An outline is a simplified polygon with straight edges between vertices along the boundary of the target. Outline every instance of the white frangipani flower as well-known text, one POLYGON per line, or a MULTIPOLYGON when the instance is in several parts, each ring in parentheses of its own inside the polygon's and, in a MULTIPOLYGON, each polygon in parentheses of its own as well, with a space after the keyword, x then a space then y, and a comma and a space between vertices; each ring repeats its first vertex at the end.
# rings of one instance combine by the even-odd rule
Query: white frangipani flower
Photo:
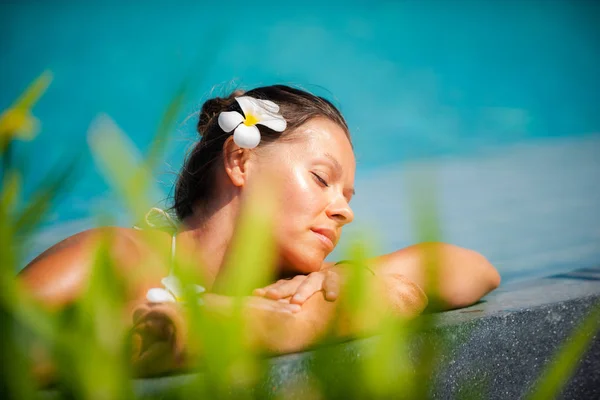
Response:
POLYGON ((259 129, 255 125, 260 124, 278 132, 283 132, 287 125, 286 121, 279 112, 279 106, 275 103, 268 100, 256 99, 249 96, 243 96, 235 98, 242 110, 244 115, 236 111, 225 111, 220 113, 218 119, 219 125, 224 132, 229 132, 234 131, 233 138, 236 144, 242 148, 255 148, 259 143, 261 138, 259 129))
MULTIPOLYGON (((181 302, 183 297, 183 292, 178 278, 172 274, 160 280, 164 287, 165 288, 153 288, 149 289, 146 295, 146 299, 150 302, 153 303, 181 302)), ((205 292, 205 288, 199 285, 194 285, 196 293, 199 294, 205 292)), ((202 304, 201 298, 197 300, 202 304)))

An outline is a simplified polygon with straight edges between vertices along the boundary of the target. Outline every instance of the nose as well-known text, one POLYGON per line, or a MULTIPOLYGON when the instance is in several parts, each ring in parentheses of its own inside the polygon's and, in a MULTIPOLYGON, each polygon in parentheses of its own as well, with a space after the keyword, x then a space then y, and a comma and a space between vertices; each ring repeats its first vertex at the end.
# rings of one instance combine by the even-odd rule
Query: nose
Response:
POLYGON ((326 211, 328 217, 334 220, 341 226, 351 223, 354 219, 354 214, 348 202, 343 195, 339 195, 331 202, 326 211))

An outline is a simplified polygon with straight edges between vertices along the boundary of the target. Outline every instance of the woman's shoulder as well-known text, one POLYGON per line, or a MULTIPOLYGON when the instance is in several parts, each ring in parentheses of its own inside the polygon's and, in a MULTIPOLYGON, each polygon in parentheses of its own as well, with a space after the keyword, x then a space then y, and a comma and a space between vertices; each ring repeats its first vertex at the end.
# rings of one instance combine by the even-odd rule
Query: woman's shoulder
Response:
POLYGON ((164 274, 166 267, 162 261, 170 250, 170 235, 164 232, 153 230, 140 231, 135 229, 118 227, 102 227, 85 230, 64 239, 42 253, 27 265, 19 274, 19 278, 32 293, 35 297, 55 303, 62 304, 74 299, 86 284, 99 249, 104 246, 118 273, 122 275, 129 275, 136 272, 141 268, 156 266, 156 275, 164 274))
POLYGON ((147 248, 149 239, 159 240, 161 236, 167 235, 166 233, 154 230, 142 232, 136 229, 112 226, 87 229, 70 236, 52 246, 39 255, 25 267, 24 271, 30 266, 47 258, 60 257, 60 258, 77 255, 82 256, 95 251, 103 243, 107 244, 112 251, 113 256, 130 257, 135 255, 147 248))

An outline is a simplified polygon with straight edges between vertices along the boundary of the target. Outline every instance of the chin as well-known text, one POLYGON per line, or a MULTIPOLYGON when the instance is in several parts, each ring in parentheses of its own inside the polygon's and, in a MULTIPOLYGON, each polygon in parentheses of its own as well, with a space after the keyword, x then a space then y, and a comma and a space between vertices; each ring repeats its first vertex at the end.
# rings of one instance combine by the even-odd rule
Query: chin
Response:
POLYGON ((320 270, 327 254, 323 254, 323 252, 310 248, 306 249, 293 249, 295 251, 285 252, 283 258, 284 268, 287 273, 294 274, 309 274, 320 270))

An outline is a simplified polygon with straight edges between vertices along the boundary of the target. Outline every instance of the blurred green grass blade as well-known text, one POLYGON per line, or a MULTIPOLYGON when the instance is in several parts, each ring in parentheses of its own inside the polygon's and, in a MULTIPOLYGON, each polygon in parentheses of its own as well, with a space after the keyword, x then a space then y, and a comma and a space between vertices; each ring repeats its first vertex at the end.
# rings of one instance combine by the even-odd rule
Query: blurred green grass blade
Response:
POLYGON ((24 92, 16 101, 12 107, 23 109, 31 109, 37 102, 45 92, 53 79, 53 75, 51 71, 46 70, 35 80, 30 84, 24 92))
MULTIPOLYGON (((203 307, 188 307, 189 331, 190 338, 202 348, 201 362, 197 359, 192 361, 193 365, 203 365, 203 377, 193 381, 187 390, 205 392, 210 398, 251 398, 250 389, 264 373, 265 361, 259 357, 257 352, 246 347, 246 330, 243 303, 244 297, 250 294, 252 290, 265 284, 273 269, 275 258, 275 252, 272 234, 274 205, 269 205, 274 198, 270 191, 254 191, 244 203, 244 207, 239 218, 221 279, 213 288, 213 292, 225 293, 233 296, 233 306, 232 313, 225 316, 206 313, 203 307)), ((197 270, 198 265, 185 265, 186 261, 178 258, 176 270, 178 276, 183 283, 197 283, 200 274, 197 270)), ((186 303, 192 305, 196 303, 196 292, 190 289, 186 293, 186 303)))
POLYGON ((437 172, 433 167, 423 166, 417 166, 407 171, 407 182, 411 214, 413 217, 413 227, 416 237, 419 241, 437 241, 441 239, 441 231, 439 221, 437 202, 437 198, 439 194, 437 190, 437 172))
MULTIPOLYGON (((363 385, 362 366, 362 359, 351 357, 340 366, 340 360, 341 350, 336 346, 325 346, 314 350, 313 355, 309 365, 310 369, 310 375, 307 374, 309 379, 314 377, 315 386, 320 392, 321 396, 316 396, 316 398, 332 399, 362 399, 375 398, 367 395, 369 395, 368 388, 363 385)), ((314 389, 308 392, 310 395, 314 395, 314 389)))
POLYGON ((596 304, 591 311, 575 329, 573 333, 568 337, 548 365, 526 398, 533 400, 544 400, 557 398, 574 373, 577 366, 581 360, 595 335, 597 335, 600 328, 600 304, 596 304))
MULTIPOLYGON (((8 215, 16 208, 21 191, 21 176, 15 171, 9 171, 4 177, 4 181, 2 185, 2 190, 1 197, 2 207, 8 215)), ((3 217, 3 222, 8 222, 3 217)))
POLYGON ((51 314, 42 310, 40 306, 34 302, 23 288, 17 285, 17 279, 15 272, 19 263, 18 258, 24 238, 17 238, 14 231, 14 222, 9 217, 6 212, 7 201, 0 202, 0 221, 4 221, 0 226, 0 246, 3 250, 0 253, 0 307, 12 317, 15 322, 30 330, 48 343, 52 342, 56 339, 54 333, 54 322, 51 314))
POLYGON ((58 166, 52 169, 42 180, 43 184, 32 194, 31 199, 22 210, 14 225, 15 232, 19 235, 28 235, 40 224, 54 202, 58 200, 61 196, 66 194, 74 182, 78 168, 78 159, 74 159, 65 166, 58 166))
POLYGON ((10 287, 9 283, 16 269, 17 261, 18 246, 15 242, 13 223, 13 212, 20 190, 20 175, 15 171, 11 171, 9 174, 3 177, 3 182, 2 191, 0 199, 0 247, 3 251, 0 251, 0 277, 2 286, 0 288, 0 296, 4 295, 4 290, 10 287))
MULTIPOLYGON (((413 229, 417 243, 436 243, 443 242, 442 228, 440 224, 438 198, 440 194, 437 189, 437 171, 432 167, 417 167, 407 172, 407 178, 409 198, 413 229)), ((427 310, 436 310, 440 309, 439 281, 440 277, 439 268, 441 260, 438 247, 432 246, 424 252, 425 287, 429 302, 427 310)))
POLYGON ((7 144, 14 138, 29 140, 34 137, 38 129, 38 122, 31 114, 31 109, 47 89, 52 80, 52 73, 49 71, 45 71, 33 82, 27 87, 22 95, 6 110, 0 116, 0 146, 3 153, 7 144))
POLYGON ((381 330, 373 342, 365 344, 369 347, 363 351, 372 353, 363 358, 363 380, 368 393, 376 398, 414 398, 415 373, 413 363, 409 356, 410 352, 411 339, 414 333, 409 325, 411 321, 404 321, 399 319, 387 318, 382 324, 381 330))
POLYGON ((485 376, 478 381, 472 380, 470 381, 465 379, 459 383, 457 396, 457 400, 484 400, 490 397, 489 395, 485 395, 489 390, 489 378, 485 376))
MULTIPOLYGON (((364 235, 355 235, 348 241, 349 245, 343 252, 343 258, 352 262, 341 264, 347 274, 344 285, 340 290, 339 305, 335 317, 330 326, 331 334, 323 338, 326 345, 315 350, 313 360, 311 364, 311 374, 315 379, 318 387, 325 398, 363 398, 369 394, 370 385, 365 385, 364 380, 370 378, 362 375, 366 368, 364 357, 358 358, 347 363, 341 369, 339 363, 339 348, 330 344, 332 338, 334 343, 339 341, 337 329, 339 321, 358 337, 374 333, 373 329, 364 329, 370 322, 374 310, 370 308, 372 304, 367 283, 372 279, 371 273, 365 267, 371 251, 364 235)), ((364 349, 368 354, 371 349, 368 343, 364 349)), ((360 348, 362 342, 357 344, 360 348)))
POLYGON ((3 364, 3 370, 0 379, 0 391, 3 399, 33 399, 35 396, 35 387, 31 383, 33 379, 30 372, 30 366, 25 356, 22 352, 22 348, 17 345, 16 335, 19 334, 14 320, 9 312, 0 304, 0 360, 3 364))
POLYGON ((146 167, 138 150, 128 137, 122 132, 110 117, 102 115, 95 120, 89 130, 89 143, 92 154, 99 169, 103 174, 106 180, 119 196, 136 221, 142 221, 146 213, 154 204, 151 198, 161 198, 160 191, 154 184, 150 172, 146 167))
POLYGON ((149 148, 145 163, 149 171, 154 171, 162 160, 165 152, 170 134, 175 125, 176 119, 185 99, 186 92, 190 84, 186 81, 180 87, 169 103, 153 139, 149 148))
POLYGON ((0 249, 0 312, 0 360, 5 368, 0 379, 0 393, 16 399, 35 397, 35 385, 30 384, 33 380, 29 356, 31 340, 31 335, 39 338, 43 344, 53 343, 55 339, 53 322, 51 316, 41 310, 37 305, 33 304, 25 294, 17 285, 17 280, 14 274, 19 263, 18 257, 23 245, 22 238, 17 239, 15 232, 14 219, 11 211, 15 208, 20 189, 20 176, 17 171, 12 170, 5 178, 0 206, 0 249))
POLYGON ((118 278, 115 265, 110 252, 114 237, 111 230, 104 230, 94 252, 90 278, 81 298, 63 312, 59 332, 61 336, 67 339, 61 342, 57 352, 61 382, 67 391, 79 398, 96 399, 110 398, 121 399, 133 397, 131 377, 126 349, 126 331, 123 317, 124 303, 124 282, 118 278))
MULTIPOLYGON (((418 243, 437 242, 442 242, 442 237, 437 199, 439 195, 437 188, 437 174, 434 168, 422 166, 418 166, 414 169, 408 171, 407 179, 411 214, 413 218, 413 228, 418 243)), ((425 398, 429 397, 429 383, 434 381, 436 371, 441 354, 447 351, 450 344, 443 334, 432 332, 437 316, 433 314, 420 317, 413 322, 422 340, 418 349, 415 365, 415 375, 414 396, 418 398, 425 398)), ((439 299, 439 274, 440 256, 435 246, 424 253, 424 264, 426 279, 426 293, 429 302, 428 309, 438 309, 439 299)))
POLYGON ((13 294, 15 290, 13 277, 16 265, 16 252, 11 222, 8 215, 11 195, 3 191, 0 206, 0 247, 3 251, 0 251, 0 360, 4 369, 0 377, 0 394, 4 397, 8 395, 12 398, 28 398, 31 394, 28 390, 30 385, 22 381, 24 377, 28 377, 28 372, 23 364, 16 347, 15 332, 15 321, 13 309, 17 306, 17 300, 13 294))
POLYGON ((229 254, 221 274, 222 278, 215 289, 224 294, 235 296, 242 296, 251 295, 252 290, 266 285, 273 275, 277 256, 273 234, 275 227, 274 218, 277 208, 275 191, 279 189, 265 184, 254 188, 246 200, 236 227, 229 254))
POLYGON ((251 394, 248 388, 252 387, 263 374, 266 363, 260 359, 256 349, 248 349, 246 341, 246 317, 244 313, 244 297, 251 294, 252 290, 265 285, 273 273, 276 259, 276 253, 273 232, 277 197, 274 193, 277 189, 257 182, 247 197, 236 227, 221 279, 212 290, 233 297, 233 310, 229 318, 211 320, 209 329, 204 332, 204 359, 211 393, 217 397, 234 398, 250 398, 251 394))
POLYGON ((350 245, 345 253, 345 258, 352 262, 348 264, 343 264, 348 272, 348 277, 345 289, 347 295, 342 298, 342 307, 352 316, 358 317, 361 313, 366 312, 365 307, 367 303, 367 288, 366 281, 370 278, 365 279, 367 272, 366 268, 367 260, 372 253, 364 237, 360 236, 356 236, 350 241, 350 245))
POLYGON ((227 35, 227 30, 212 31, 205 41, 205 45, 198 54, 199 56, 191 65, 190 70, 166 108, 149 149, 145 163, 150 171, 154 171, 163 158, 167 144, 167 139, 175 125, 178 114, 183 108, 186 96, 189 91, 200 84, 208 74, 209 70, 213 64, 206 60, 215 60, 222 48, 222 44, 227 35))

